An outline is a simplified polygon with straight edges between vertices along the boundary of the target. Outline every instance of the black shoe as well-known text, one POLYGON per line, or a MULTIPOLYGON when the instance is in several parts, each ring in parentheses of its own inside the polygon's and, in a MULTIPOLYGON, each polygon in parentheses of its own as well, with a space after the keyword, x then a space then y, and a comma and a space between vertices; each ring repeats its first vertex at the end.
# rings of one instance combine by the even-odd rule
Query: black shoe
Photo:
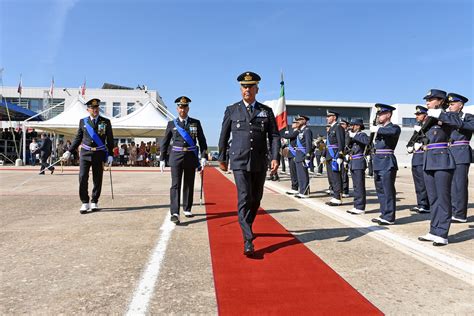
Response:
POLYGON ((248 257, 253 255, 254 253, 254 246, 252 242, 252 241, 248 240, 250 241, 245 241, 244 246, 244 255, 246 255, 248 257))
POLYGON ((172 214, 171 217, 171 221, 176 224, 179 224, 180 223, 179 216, 176 214, 172 214))
POLYGON ((53 168, 52 166, 51 173, 52 174, 53 174, 55 170, 54 166, 53 168))

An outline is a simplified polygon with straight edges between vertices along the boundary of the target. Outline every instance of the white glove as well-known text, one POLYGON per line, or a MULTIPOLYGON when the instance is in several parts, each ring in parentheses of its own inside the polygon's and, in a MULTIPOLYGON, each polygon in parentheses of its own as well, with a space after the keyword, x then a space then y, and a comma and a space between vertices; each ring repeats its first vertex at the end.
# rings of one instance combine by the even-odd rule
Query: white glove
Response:
POLYGON ((427 111, 428 116, 435 117, 435 118, 439 118, 440 115, 442 110, 440 109, 428 109, 428 113, 427 111))
POLYGON ((341 158, 337 158, 336 162, 337 162, 338 165, 341 165, 343 163, 343 159, 341 158))
POLYGON ((421 126, 419 125, 415 125, 414 128, 415 131, 418 132, 421 130, 421 126))
POLYGON ((413 154, 414 148, 413 146, 409 146, 408 148, 407 146, 407 151, 410 155, 412 152, 413 154))
POLYGON ((380 127, 381 126, 371 126, 370 128, 370 132, 373 133, 377 133, 380 127))
POLYGON ((325 157, 321 157, 320 160, 320 164, 324 164, 326 162, 326 158, 325 157))
POLYGON ((67 159, 68 161, 71 155, 71 152, 70 151, 66 151, 62 156, 62 159, 67 161, 67 159))
POLYGON ((309 167, 310 165, 310 160, 309 159, 305 159, 305 161, 304 162, 306 167, 309 167))
POLYGON ((165 166, 165 161, 163 160, 161 161, 160 162, 160 171, 163 172, 164 172, 165 166))
POLYGON ((348 135, 349 135, 350 138, 354 138, 356 136, 356 132, 349 131, 348 135))
POLYGON ((113 156, 108 156, 107 161, 107 163, 110 167, 112 165, 113 161, 113 156))
POLYGON ((207 162, 206 158, 201 158, 200 162, 201 164, 202 169, 205 165, 206 167, 207 162))
POLYGON ((348 161, 350 160, 350 155, 348 154, 345 155, 345 160, 348 161))
POLYGON ((414 150, 417 151, 424 145, 421 143, 415 143, 414 146, 414 150))

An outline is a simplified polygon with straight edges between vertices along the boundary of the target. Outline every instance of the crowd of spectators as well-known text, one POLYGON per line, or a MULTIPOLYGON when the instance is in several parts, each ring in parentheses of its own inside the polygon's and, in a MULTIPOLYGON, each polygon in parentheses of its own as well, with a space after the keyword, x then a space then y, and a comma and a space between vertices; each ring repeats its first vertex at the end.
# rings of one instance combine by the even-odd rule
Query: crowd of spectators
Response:
POLYGON ((146 143, 142 141, 140 144, 133 142, 126 144, 118 144, 114 149, 113 155, 114 157, 114 164, 121 166, 140 166, 138 167, 159 166, 159 145, 155 142, 150 141, 146 143))

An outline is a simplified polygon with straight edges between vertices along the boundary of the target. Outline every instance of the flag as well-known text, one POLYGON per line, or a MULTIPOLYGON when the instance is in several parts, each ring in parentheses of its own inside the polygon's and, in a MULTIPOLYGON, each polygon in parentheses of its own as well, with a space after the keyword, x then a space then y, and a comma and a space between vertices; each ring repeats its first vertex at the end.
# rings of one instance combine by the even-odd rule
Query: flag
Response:
POLYGON ((22 91, 22 75, 20 75, 20 79, 17 91, 20 95, 21 97, 22 91))
POLYGON ((279 131, 287 127, 287 114, 285 97, 284 86, 283 73, 281 73, 280 92, 280 96, 276 107, 275 110, 274 108, 277 125, 279 131))
POLYGON ((86 81, 84 78, 84 81, 80 89, 80 94, 83 96, 85 96, 86 88, 86 81))
POLYGON ((49 92, 50 97, 53 98, 54 88, 54 77, 53 75, 51 82, 51 84, 49 92))

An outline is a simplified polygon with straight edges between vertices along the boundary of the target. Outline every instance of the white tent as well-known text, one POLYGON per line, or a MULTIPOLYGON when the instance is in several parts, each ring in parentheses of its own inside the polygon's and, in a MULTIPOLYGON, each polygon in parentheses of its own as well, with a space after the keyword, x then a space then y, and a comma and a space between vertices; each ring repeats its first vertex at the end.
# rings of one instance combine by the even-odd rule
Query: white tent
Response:
MULTIPOLYGON (((114 137, 118 138, 139 137, 159 137, 164 135, 168 120, 172 119, 173 115, 163 106, 153 99, 149 99, 143 106, 139 106, 137 110, 126 116, 118 118, 112 118, 111 121, 113 128, 114 137)), ((72 136, 76 134, 79 124, 80 119, 88 116, 87 108, 83 99, 79 95, 65 111, 49 120, 41 122, 28 122, 26 127, 30 127, 47 132, 53 132, 57 134, 72 136)))
POLYGON ((78 96, 68 108, 64 111, 58 115, 46 121, 38 122, 27 122, 27 127, 31 127, 47 132, 53 132, 57 134, 69 135, 75 135, 78 128, 80 119, 89 116, 84 100, 78 96))
POLYGON ((173 118, 172 114, 165 108, 155 100, 151 99, 135 111, 126 116, 112 119, 112 122, 114 137, 160 137, 164 135, 168 121, 173 118))

